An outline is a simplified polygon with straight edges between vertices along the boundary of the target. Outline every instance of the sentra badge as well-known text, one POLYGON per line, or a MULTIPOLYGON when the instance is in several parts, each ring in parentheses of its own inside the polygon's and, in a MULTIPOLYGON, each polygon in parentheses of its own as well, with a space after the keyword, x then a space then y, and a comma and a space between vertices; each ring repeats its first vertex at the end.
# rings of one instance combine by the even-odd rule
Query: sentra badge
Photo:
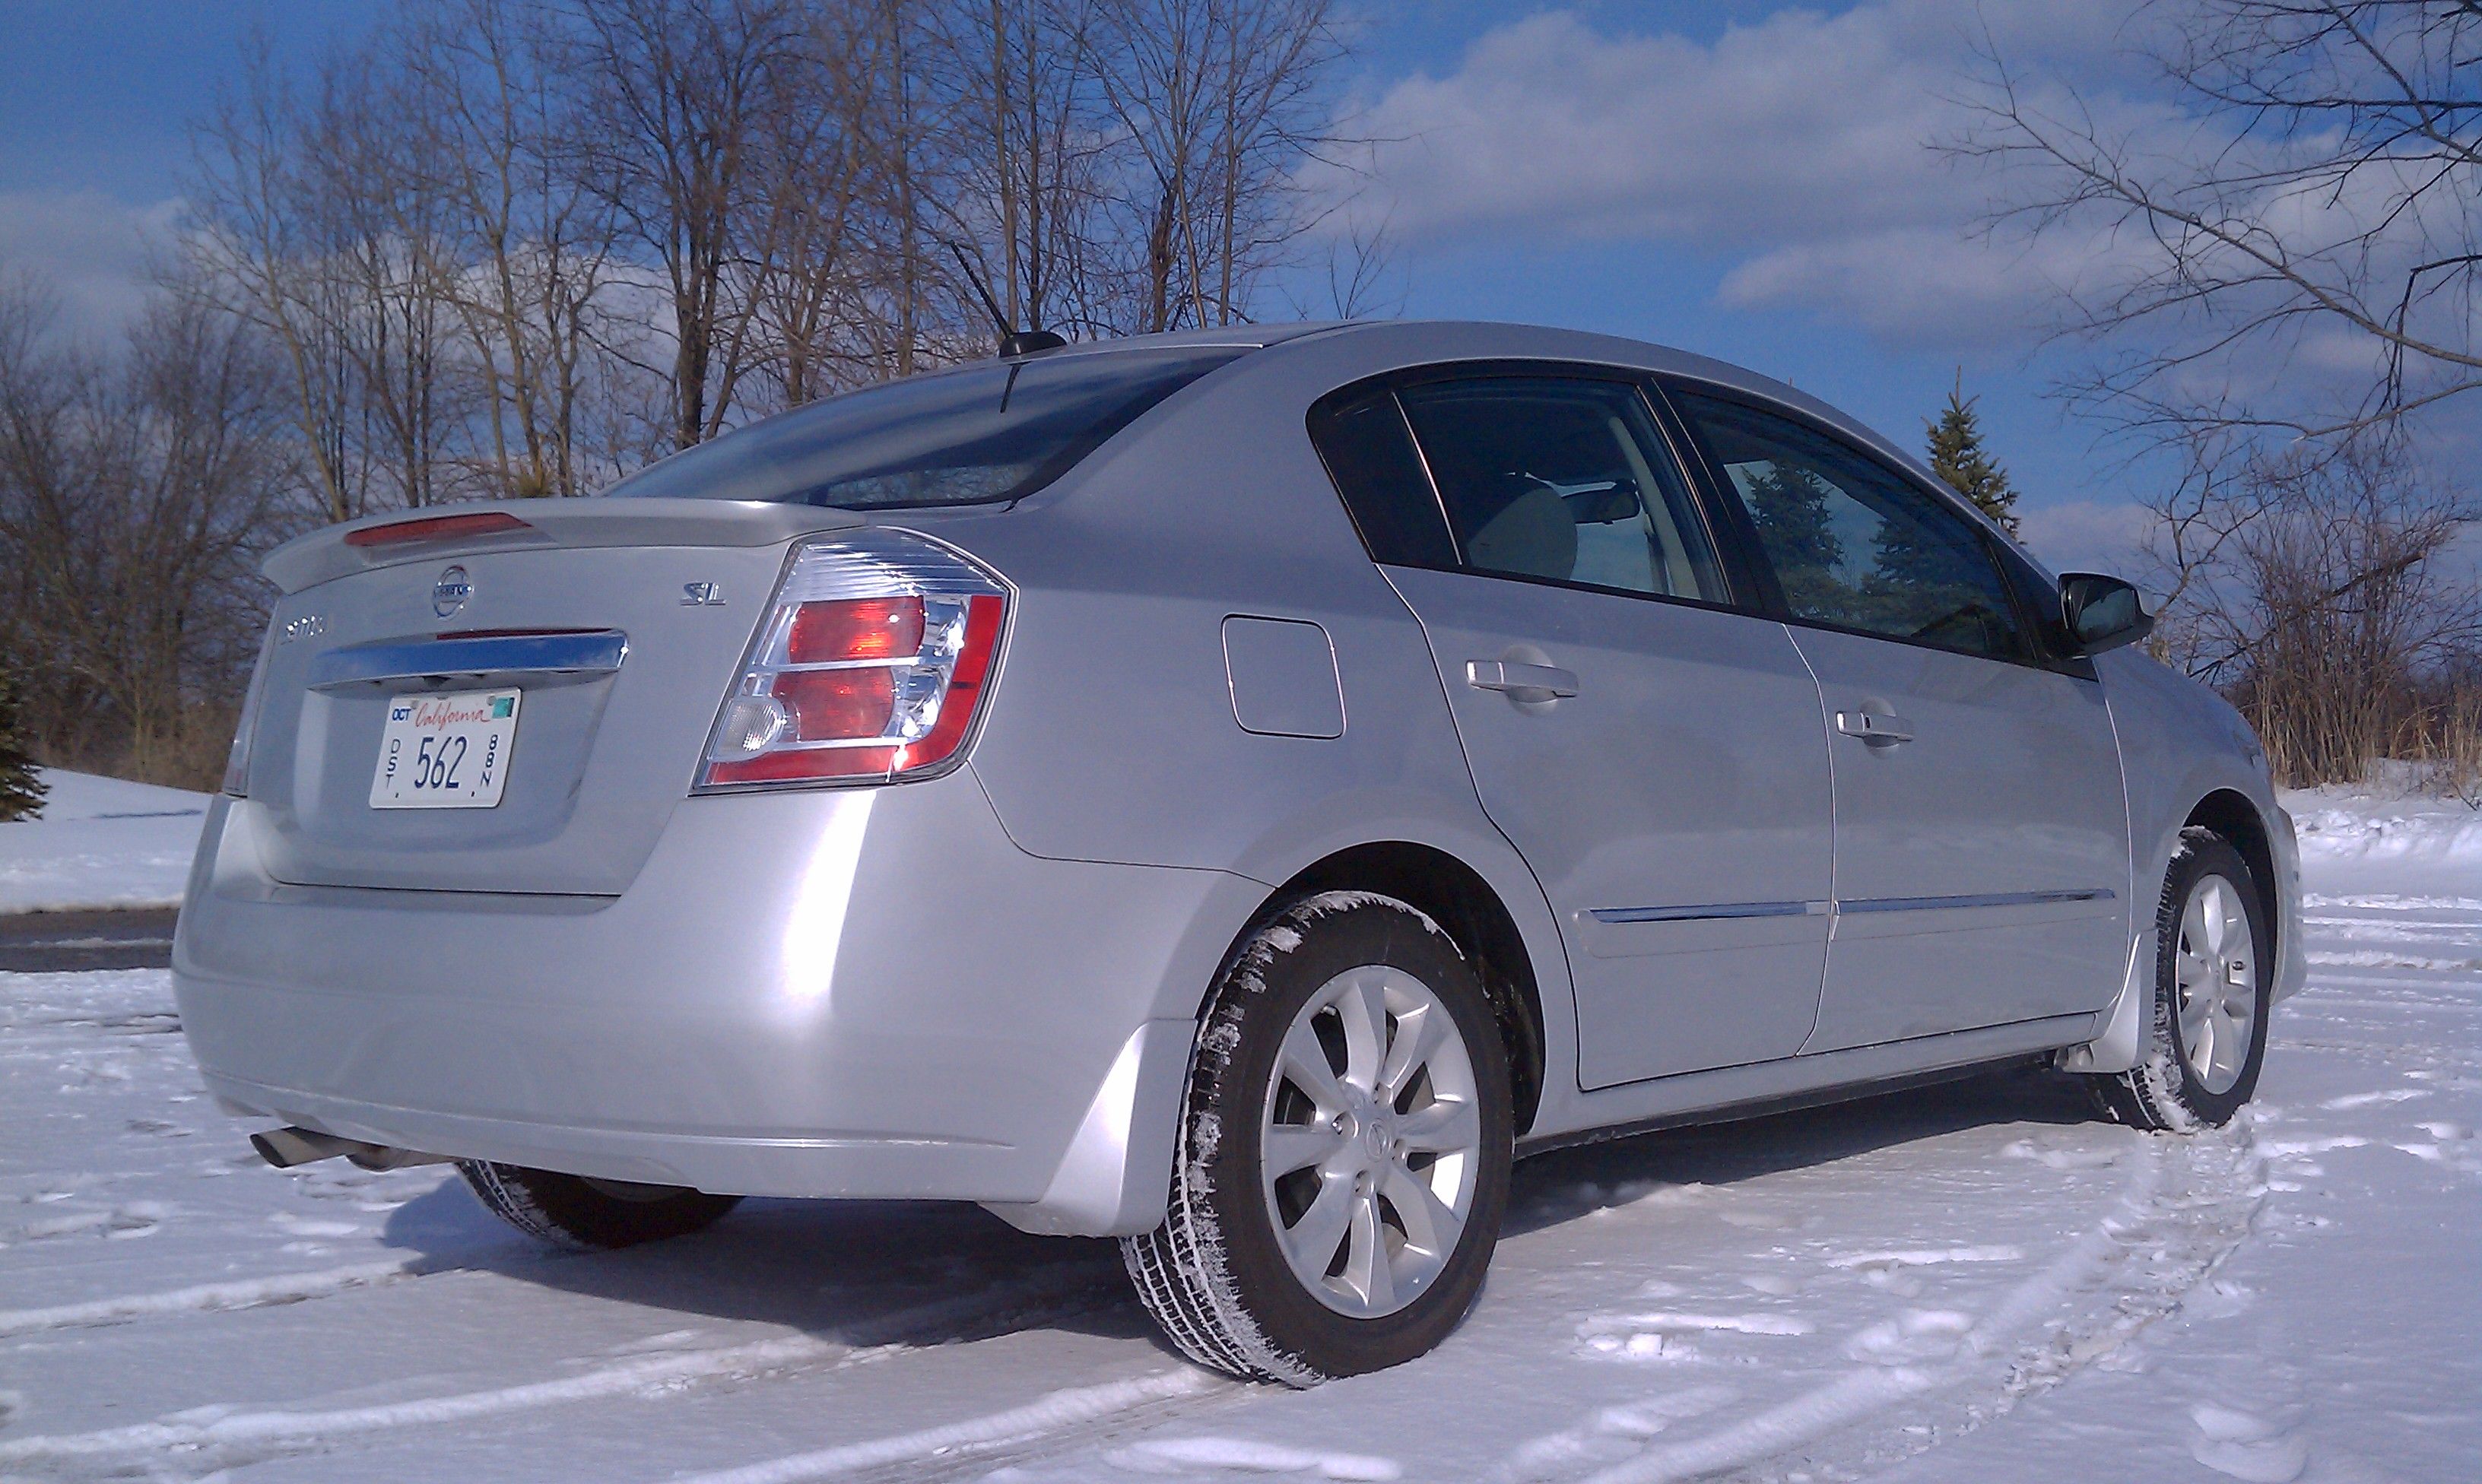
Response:
POLYGON ((433 597, 435 613, 443 618, 453 615, 464 606, 470 596, 472 588, 465 569, 461 565, 451 565, 442 572, 435 584, 433 597))

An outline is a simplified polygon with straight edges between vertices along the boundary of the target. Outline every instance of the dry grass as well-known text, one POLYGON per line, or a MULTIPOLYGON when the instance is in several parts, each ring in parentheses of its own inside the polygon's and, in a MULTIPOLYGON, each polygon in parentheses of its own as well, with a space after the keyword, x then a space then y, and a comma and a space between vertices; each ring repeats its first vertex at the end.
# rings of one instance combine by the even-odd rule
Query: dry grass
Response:
POLYGON ((2454 690, 2446 700, 2416 720, 2410 744, 2401 754, 2419 765, 2423 784, 2429 791, 2456 799, 2476 810, 2482 810, 2482 685, 2465 685, 2454 690))

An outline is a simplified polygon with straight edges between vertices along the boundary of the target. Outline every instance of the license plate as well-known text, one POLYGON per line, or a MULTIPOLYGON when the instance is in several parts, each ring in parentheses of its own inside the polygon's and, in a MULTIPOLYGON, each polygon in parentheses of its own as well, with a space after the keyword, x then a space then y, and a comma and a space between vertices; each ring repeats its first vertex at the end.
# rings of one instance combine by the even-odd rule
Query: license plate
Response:
POLYGON ((521 690, 505 690, 391 696, 369 797, 371 808, 490 808, 499 802, 513 748, 521 690))

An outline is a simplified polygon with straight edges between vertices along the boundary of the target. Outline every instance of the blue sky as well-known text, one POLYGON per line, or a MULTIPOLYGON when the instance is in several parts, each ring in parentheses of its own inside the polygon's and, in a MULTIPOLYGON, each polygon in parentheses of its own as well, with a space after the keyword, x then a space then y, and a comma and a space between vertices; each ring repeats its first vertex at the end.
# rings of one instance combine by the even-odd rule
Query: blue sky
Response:
POLYGON ((0 49, 0 190, 99 191, 139 205, 172 195, 188 154, 184 126, 211 106, 219 81, 235 72, 252 31, 262 31, 278 56, 307 60, 336 38, 356 34, 381 7, 364 0, 0 0, 10 42, 0 49))
MULTIPOLYGON (((1365 7, 1350 91, 1369 133, 1393 142, 1374 154, 1370 210, 1388 219, 1407 315, 1533 321, 1600 329, 1694 349, 1789 379, 1914 446, 1961 368, 1995 448, 2023 490, 2033 540, 2061 565, 2106 559, 2137 481, 2043 393, 2063 356, 2041 350, 2031 268, 1968 241, 1977 186, 1944 177, 1919 137, 1939 125, 1919 100, 1962 67, 1965 28, 1997 13, 2000 37, 2040 63, 2110 80, 2109 27, 2063 20, 2049 7, 1898 0, 1799 10, 1765 4, 1585 3, 1556 6, 1434 0, 1434 4, 1365 7)), ((143 231, 170 220, 188 155, 185 125, 208 109, 255 35, 291 65, 353 37, 383 8, 375 0, 0 0, 10 44, 0 48, 0 260, 33 261, 59 279, 71 307, 107 315, 144 277, 143 231)))

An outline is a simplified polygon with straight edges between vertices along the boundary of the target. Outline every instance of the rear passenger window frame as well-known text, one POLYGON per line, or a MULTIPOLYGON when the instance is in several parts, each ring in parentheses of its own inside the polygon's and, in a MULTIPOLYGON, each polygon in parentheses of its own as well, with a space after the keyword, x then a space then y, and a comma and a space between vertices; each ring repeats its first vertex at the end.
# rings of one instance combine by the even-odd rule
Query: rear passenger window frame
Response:
POLYGON ((1954 491, 1921 478, 1815 416, 1737 387, 1660 373, 1648 378, 1648 391, 1677 426, 1683 445, 1692 451, 1691 475, 1708 508, 1716 512, 1751 570, 1764 616, 1796 627, 1844 634, 1967 658, 2054 671, 2085 679, 2097 678, 2090 661, 2054 653, 2040 614, 2029 608, 2019 565, 1954 491), (1743 502, 1734 495, 1695 425, 1674 403, 1675 390, 1736 404, 1791 423, 1909 486, 1963 523, 1974 536, 2017 619, 2021 644, 2016 654, 1994 654, 1805 616, 1791 611, 1743 502))
POLYGON ((1373 560, 1384 565, 1408 565, 1385 560, 1372 548, 1354 503, 1316 434, 1323 415, 1378 392, 1386 395, 1420 463, 1431 508, 1439 521, 1454 564, 1413 563, 1421 567, 1481 578, 1737 613, 1752 613, 1752 574, 1746 551, 1719 522, 1719 509, 1681 426, 1644 368, 1525 358, 1495 358, 1428 364, 1364 378, 1328 392, 1313 403, 1307 419, 1313 448, 1373 560), (1646 450, 1650 457, 1667 458, 1684 490, 1716 566, 1723 591, 1713 600, 1479 567, 1468 562, 1428 458, 1397 395, 1412 388, 1452 382, 1521 378, 1591 381, 1623 386, 1635 392, 1663 447, 1646 450))

